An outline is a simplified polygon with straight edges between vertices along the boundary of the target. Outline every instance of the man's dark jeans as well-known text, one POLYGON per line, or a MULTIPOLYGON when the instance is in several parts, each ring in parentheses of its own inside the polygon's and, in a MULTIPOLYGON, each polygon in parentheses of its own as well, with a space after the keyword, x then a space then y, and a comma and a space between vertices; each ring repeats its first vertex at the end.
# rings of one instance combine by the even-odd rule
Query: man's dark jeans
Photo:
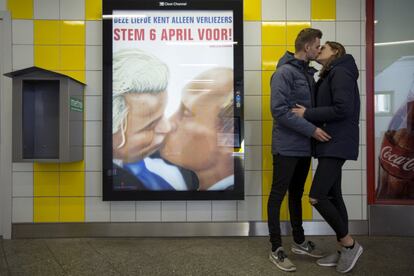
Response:
POLYGON ((309 171, 311 158, 309 157, 297 157, 283 156, 279 154, 273 156, 273 179, 272 186, 268 202, 268 225, 271 245, 273 251, 282 245, 281 239, 280 220, 280 207, 286 192, 289 191, 289 211, 293 237, 295 242, 299 244, 303 243, 305 240, 304 231, 302 225, 302 197, 304 190, 304 185, 309 171))

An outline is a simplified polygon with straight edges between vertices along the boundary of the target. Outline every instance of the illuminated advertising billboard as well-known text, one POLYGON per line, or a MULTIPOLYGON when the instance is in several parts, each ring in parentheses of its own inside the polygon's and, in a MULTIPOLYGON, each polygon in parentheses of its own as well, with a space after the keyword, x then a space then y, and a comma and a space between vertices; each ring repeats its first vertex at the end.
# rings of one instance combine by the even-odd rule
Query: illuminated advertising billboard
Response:
POLYGON ((124 1, 103 1, 103 196, 104 200, 185 200, 244 199, 243 141, 243 102, 242 1, 124 1))

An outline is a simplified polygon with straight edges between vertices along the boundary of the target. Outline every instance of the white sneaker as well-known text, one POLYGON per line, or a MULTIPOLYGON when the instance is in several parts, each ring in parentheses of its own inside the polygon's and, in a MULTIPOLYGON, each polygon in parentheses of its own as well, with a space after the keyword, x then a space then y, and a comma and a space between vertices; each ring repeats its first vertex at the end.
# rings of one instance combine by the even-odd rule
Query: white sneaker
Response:
POLYGON ((311 241, 306 241, 301 244, 296 244, 298 243, 293 242, 291 249, 292 252, 296 254, 303 255, 307 255, 312 257, 319 258, 324 257, 325 255, 322 251, 315 247, 317 246, 311 241))
POLYGON ((356 241, 354 241, 354 248, 350 249, 343 247, 341 251, 340 257, 337 265, 337 269, 336 270, 341 273, 346 273, 353 269, 357 261, 363 252, 363 249, 361 245, 356 241))
POLYGON ((269 260, 279 268, 280 270, 289 272, 296 271, 296 267, 287 257, 287 256, 284 251, 283 247, 279 247, 275 252, 271 251, 269 254, 269 260))
POLYGON ((320 266, 328 267, 332 267, 337 266, 338 261, 340 257, 340 251, 338 251, 334 253, 322 258, 317 260, 316 263, 320 266))

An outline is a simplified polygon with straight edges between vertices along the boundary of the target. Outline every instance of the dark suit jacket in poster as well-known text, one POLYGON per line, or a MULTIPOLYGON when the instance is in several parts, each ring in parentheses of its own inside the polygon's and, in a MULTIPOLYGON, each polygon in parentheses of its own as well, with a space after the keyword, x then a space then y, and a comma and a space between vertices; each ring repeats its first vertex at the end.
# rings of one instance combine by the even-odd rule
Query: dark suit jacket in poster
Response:
MULTIPOLYGON (((126 191, 131 190, 137 190, 148 191, 149 189, 133 174, 129 171, 113 163, 113 189, 117 191, 124 190, 126 191)), ((188 189, 186 190, 197 190, 198 186, 198 178, 194 172, 188 170, 164 160, 168 164, 176 166, 179 170, 183 177, 188 189)), ((151 154, 150 158, 161 158, 159 154, 156 153, 152 155, 151 154)))

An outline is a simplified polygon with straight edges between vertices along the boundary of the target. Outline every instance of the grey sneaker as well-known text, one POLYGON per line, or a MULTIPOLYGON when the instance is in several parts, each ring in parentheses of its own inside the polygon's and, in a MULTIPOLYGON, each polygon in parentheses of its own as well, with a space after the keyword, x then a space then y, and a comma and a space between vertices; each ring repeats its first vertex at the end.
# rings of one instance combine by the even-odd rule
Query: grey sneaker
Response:
POLYGON ((295 271, 296 270, 296 266, 287 258, 287 256, 284 251, 283 247, 279 247, 275 252, 271 251, 269 254, 269 260, 274 264, 281 270, 289 272, 295 271))
POLYGON ((338 261, 340 257, 340 251, 338 251, 334 253, 322 258, 317 260, 316 263, 320 266, 328 267, 332 267, 337 266, 338 261))
POLYGON ((348 249, 344 247, 342 248, 339 260, 337 266, 336 270, 341 273, 346 273, 350 271, 355 265, 358 259, 361 255, 363 253, 363 249, 361 245, 356 241, 355 241, 353 249, 348 249))
POLYGON ((315 247, 317 246, 311 241, 305 241, 304 243, 300 244, 293 242, 291 249, 292 252, 296 254, 304 255, 308 255, 312 257, 319 258, 324 257, 325 255, 322 251, 315 247))

